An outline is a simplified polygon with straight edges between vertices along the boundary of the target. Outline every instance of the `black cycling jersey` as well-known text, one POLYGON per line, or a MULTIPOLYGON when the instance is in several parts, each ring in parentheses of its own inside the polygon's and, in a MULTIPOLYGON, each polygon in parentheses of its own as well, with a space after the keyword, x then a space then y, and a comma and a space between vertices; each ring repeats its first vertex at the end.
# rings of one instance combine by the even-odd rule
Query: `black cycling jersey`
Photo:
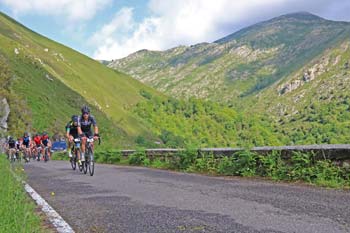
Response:
POLYGON ((42 140, 42 144, 45 146, 48 146, 49 138, 46 138, 48 139, 42 140))
POLYGON ((13 140, 9 140, 8 143, 10 149, 15 149, 16 147, 16 141, 12 139, 13 140))
POLYGON ((21 143, 27 147, 25 148, 29 148, 30 141, 30 137, 28 135, 27 137, 23 137, 23 143, 21 143))
POLYGON ((78 126, 80 126, 83 133, 91 135, 91 125, 96 126, 97 124, 94 117, 91 115, 90 115, 87 120, 84 120, 82 116, 80 117, 79 118, 78 122, 78 126))
POLYGON ((78 126, 74 126, 73 122, 71 120, 66 126, 66 131, 75 138, 78 138, 79 134, 78 133, 78 126))

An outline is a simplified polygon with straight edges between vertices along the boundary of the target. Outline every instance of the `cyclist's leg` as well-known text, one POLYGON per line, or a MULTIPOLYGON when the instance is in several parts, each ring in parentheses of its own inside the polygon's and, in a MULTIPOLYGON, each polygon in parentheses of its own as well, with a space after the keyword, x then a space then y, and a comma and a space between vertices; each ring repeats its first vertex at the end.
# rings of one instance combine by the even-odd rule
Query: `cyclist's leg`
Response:
POLYGON ((70 138, 72 135, 69 135, 69 138, 67 138, 67 151, 70 158, 72 157, 72 146, 73 142, 72 144, 70 138))
POLYGON ((11 147, 9 151, 10 157, 9 155, 10 159, 11 160, 14 158, 15 154, 15 150, 12 148, 11 147))
POLYGON ((81 145, 82 149, 81 154, 82 160, 86 160, 85 159, 86 146, 87 136, 88 138, 91 133, 89 132, 86 133, 85 131, 84 134, 86 136, 82 137, 82 147, 81 145))
POLYGON ((48 143, 48 154, 50 160, 51 158, 51 149, 52 145, 50 140, 48 143))

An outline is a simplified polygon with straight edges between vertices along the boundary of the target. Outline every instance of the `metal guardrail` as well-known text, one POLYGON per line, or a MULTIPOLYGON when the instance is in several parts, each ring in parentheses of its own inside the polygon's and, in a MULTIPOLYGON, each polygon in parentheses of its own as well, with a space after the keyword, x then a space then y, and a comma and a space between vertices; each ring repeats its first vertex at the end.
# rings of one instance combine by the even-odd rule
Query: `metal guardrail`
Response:
MULTIPOLYGON (((274 151, 279 151, 283 157, 287 158, 291 156, 293 152, 308 152, 313 153, 317 156, 315 157, 320 159, 324 158, 334 160, 350 160, 350 144, 325 144, 321 145, 308 145, 286 146, 272 146, 258 147, 254 147, 248 150, 261 154, 266 154, 270 153, 274 151)), ((202 148, 197 150, 198 154, 199 155, 208 153, 212 153, 216 156, 231 156, 240 151, 247 150, 242 148, 202 148)), ((145 151, 146 155, 151 156, 173 155, 179 152, 184 151, 184 149, 161 148, 159 149, 146 149, 145 151)), ((136 152, 136 150, 122 150, 122 155, 127 156, 132 154, 136 152)))

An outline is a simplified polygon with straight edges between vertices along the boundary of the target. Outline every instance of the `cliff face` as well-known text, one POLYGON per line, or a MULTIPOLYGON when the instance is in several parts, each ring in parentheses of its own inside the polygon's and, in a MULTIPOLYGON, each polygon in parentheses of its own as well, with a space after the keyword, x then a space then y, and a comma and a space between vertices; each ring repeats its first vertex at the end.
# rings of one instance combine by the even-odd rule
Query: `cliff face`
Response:
POLYGON ((8 117, 10 113, 10 108, 6 98, 3 98, 0 102, 0 133, 2 132, 6 132, 8 128, 8 124, 7 123, 8 117))

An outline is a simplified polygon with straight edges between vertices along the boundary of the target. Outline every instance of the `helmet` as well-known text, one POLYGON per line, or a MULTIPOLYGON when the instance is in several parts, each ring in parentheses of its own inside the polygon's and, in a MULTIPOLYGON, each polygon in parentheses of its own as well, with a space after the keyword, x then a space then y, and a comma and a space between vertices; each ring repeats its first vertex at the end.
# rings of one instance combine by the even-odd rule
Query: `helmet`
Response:
POLYGON ((24 132, 24 136, 28 136, 28 132, 24 132))
POLYGON ((78 122, 78 116, 76 115, 72 115, 71 119, 73 123, 78 122))
POLYGON ((81 110, 82 114, 86 113, 90 113, 90 111, 89 107, 85 105, 86 106, 83 106, 81 110))
POLYGON ((8 140, 13 140, 13 138, 14 137, 10 136, 9 135, 8 140))
POLYGON ((43 132, 42 136, 43 135, 44 136, 48 135, 47 132, 43 132))

